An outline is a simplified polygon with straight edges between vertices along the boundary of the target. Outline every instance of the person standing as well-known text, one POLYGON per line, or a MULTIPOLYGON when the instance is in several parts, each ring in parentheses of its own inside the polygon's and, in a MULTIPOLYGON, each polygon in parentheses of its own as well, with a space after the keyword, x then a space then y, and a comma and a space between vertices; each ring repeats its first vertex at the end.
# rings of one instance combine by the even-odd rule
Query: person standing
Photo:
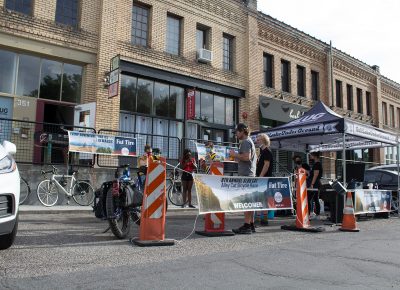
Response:
MULTIPOLYGON (((234 153, 235 160, 238 160, 238 175, 241 176, 255 177, 256 171, 256 155, 255 148, 254 144, 252 140, 249 136, 250 132, 248 126, 242 123, 239 123, 236 128, 236 135, 240 142, 238 153, 234 153)), ((244 213, 244 225, 236 229, 231 230, 235 233, 240 234, 250 234, 255 231, 254 222, 254 211, 248 211, 244 213)))
MULTIPOLYGON (((257 161, 256 170, 256 177, 271 177, 273 170, 273 155, 270 149, 270 140, 267 134, 262 133, 258 135, 256 140, 258 145, 260 149, 260 153, 257 161)), ((263 219, 260 220, 260 224, 265 226, 268 225, 268 212, 264 210, 263 215, 263 219)))
POLYGON ((309 191, 308 202, 309 200, 309 206, 310 216, 313 209, 312 205, 314 201, 315 205, 315 213, 318 217, 320 214, 319 191, 320 185, 321 187, 321 179, 323 174, 323 170, 322 165, 320 161, 320 152, 312 152, 310 155, 310 159, 314 161, 308 179, 309 188, 312 189, 318 189, 317 191, 309 191))
POLYGON ((297 175, 299 171, 301 168, 305 170, 306 172, 307 183, 307 187, 309 187, 309 183, 308 185, 309 180, 308 177, 309 177, 310 167, 307 163, 303 163, 302 159, 299 155, 295 155, 294 157, 293 155, 294 169, 294 173, 295 177, 294 182, 295 186, 293 187, 297 188, 297 175))
POLYGON ((181 169, 183 169, 182 178, 181 176, 182 184, 183 203, 182 208, 183 208, 187 201, 189 204, 189 208, 194 208, 196 207, 192 205, 192 196, 193 178, 192 174, 197 168, 196 162, 194 158, 192 157, 192 153, 190 149, 185 149, 183 155, 183 157, 180 163, 181 165, 181 169))

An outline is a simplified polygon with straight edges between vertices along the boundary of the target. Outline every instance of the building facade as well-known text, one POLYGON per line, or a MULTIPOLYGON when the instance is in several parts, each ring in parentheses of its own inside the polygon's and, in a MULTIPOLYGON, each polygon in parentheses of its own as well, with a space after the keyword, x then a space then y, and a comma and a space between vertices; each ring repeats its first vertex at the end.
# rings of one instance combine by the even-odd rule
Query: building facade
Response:
MULTIPOLYGON (((0 102, 2 109, 0 117, 14 119, 85 126, 102 129, 172 137, 178 140, 189 139, 229 142, 233 140, 233 128, 238 121, 245 121, 254 130, 261 130, 287 122, 299 116, 319 100, 330 106, 338 113, 383 128, 398 131, 400 127, 400 85, 381 75, 377 66, 372 67, 288 25, 257 11, 257 0, 140 0, 117 0, 113 1, 95 0, 0 0, 0 102), (117 75, 110 75, 110 60, 117 56, 119 60, 117 75), (117 88, 115 95, 110 98, 110 85, 117 88), (286 110, 279 112, 269 109, 278 106, 286 110)), ((395 158, 396 150, 388 149, 354 153, 360 158, 383 163, 395 158)), ((287 161, 292 153, 284 152, 277 157, 287 161)), ((0 139, 11 137, 4 134, 0 139)), ((166 152, 170 145, 164 144, 166 152)))

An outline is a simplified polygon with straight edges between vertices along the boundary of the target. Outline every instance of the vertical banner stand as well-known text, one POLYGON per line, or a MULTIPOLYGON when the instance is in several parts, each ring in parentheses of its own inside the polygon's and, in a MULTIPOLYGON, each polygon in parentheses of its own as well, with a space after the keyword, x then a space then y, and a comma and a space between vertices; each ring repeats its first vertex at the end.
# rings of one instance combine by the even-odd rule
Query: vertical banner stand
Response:
POLYGON ((156 160, 149 162, 148 166, 144 193, 142 207, 139 239, 133 239, 132 242, 136 245, 143 247, 148 246, 169 246, 174 245, 174 240, 165 240, 165 218, 166 210, 165 206, 166 202, 166 158, 161 157, 156 160))
MULTIPOLYGON (((227 236, 231 236, 236 235, 231 231, 225 231, 225 213, 221 212, 219 213, 210 213, 205 215, 205 227, 204 231, 196 231, 196 235, 197 234, 209 237, 227 236)), ((210 167, 210 171, 212 175, 223 175, 224 167, 222 162, 213 162, 210 167)))
POLYGON ((306 171, 301 168, 298 173, 297 182, 296 197, 297 201, 296 214, 296 221, 295 225, 283 225, 280 229, 287 230, 296 231, 317 232, 321 232, 326 230, 322 227, 311 227, 310 224, 308 208, 307 192, 306 181, 306 171))

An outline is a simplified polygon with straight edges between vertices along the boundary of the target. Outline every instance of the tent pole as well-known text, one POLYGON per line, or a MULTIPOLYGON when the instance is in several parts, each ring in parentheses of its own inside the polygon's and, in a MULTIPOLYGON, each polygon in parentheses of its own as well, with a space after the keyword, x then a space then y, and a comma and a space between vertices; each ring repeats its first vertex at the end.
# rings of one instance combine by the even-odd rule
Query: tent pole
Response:
POLYGON ((343 176, 343 185, 346 189, 347 188, 346 181, 346 153, 345 146, 346 134, 344 131, 343 136, 343 143, 342 160, 343 176))

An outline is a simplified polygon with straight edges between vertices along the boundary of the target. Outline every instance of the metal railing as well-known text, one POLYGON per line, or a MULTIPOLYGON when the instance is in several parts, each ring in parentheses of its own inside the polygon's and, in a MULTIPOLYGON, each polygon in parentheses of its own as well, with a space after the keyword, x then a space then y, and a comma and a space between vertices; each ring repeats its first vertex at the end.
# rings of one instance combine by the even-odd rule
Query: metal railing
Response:
POLYGON ((6 140, 15 144, 17 148, 17 152, 14 159, 19 163, 26 164, 34 164, 45 165, 52 164, 56 165, 66 164, 84 166, 94 166, 94 159, 92 155, 79 153, 72 153, 68 154, 68 130, 89 132, 94 133, 96 132, 94 128, 81 127, 72 125, 58 124, 11 119, 0 118, 0 142, 6 140))

